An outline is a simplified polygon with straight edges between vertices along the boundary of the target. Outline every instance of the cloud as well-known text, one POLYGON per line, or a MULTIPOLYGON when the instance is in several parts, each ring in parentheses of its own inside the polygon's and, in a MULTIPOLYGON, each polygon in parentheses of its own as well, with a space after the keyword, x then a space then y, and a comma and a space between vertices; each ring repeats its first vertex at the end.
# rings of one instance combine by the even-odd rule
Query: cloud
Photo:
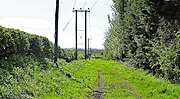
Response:
MULTIPOLYGON (((32 18, 16 17, 9 17, 5 18, 1 18, 0 21, 0 25, 10 28, 20 29, 21 30, 26 32, 40 35, 48 37, 51 41, 54 41, 54 20, 45 20, 32 18)), ((70 24, 64 32, 61 31, 63 26, 60 23, 59 34, 59 45, 63 48, 71 48, 75 46, 75 32, 74 25, 72 25, 70 24)), ((100 28, 94 27, 88 27, 88 38, 92 38, 92 41, 91 39, 90 43, 91 48, 103 48, 103 38, 104 38, 103 34, 104 30, 103 32, 100 28)), ((82 43, 84 44, 84 32, 78 32, 78 43, 82 43), (80 39, 80 36, 82 36, 82 39, 80 39)), ((80 48, 84 48, 84 45, 79 45, 77 46, 80 48)))
POLYGON ((4 18, 0 19, 0 25, 10 28, 21 29, 19 30, 25 31, 29 33, 37 34, 40 35, 45 36, 52 40, 53 36, 52 31, 53 33, 52 26, 53 28, 52 24, 53 25, 51 21, 48 21, 40 19, 29 18, 19 17, 6 17, 8 18, 4 18))

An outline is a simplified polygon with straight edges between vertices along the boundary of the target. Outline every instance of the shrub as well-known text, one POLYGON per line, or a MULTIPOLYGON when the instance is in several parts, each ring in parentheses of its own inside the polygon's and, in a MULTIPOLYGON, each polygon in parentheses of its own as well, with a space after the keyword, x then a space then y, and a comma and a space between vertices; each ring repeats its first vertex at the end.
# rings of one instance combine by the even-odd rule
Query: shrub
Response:
MULTIPOLYGON (((53 58, 53 54, 54 48, 53 43, 48 40, 48 38, 32 34, 28 34, 28 33, 22 31, 9 28, 7 28, 0 26, 0 58, 11 57, 9 56, 16 55, 29 55, 42 56, 50 58, 53 58)), ((58 51, 59 58, 62 58, 68 61, 71 61, 73 58, 74 57, 71 52, 66 51, 63 49, 59 47, 59 53, 58 51)))

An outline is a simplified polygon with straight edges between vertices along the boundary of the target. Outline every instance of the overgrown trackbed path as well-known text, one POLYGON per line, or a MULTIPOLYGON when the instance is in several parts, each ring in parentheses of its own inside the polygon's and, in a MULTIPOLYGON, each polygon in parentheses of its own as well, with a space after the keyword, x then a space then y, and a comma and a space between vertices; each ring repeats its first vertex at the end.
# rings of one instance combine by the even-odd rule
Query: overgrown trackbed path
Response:
MULTIPOLYGON (((146 72, 142 70, 138 70, 127 66, 127 64, 118 62, 116 61, 91 59, 91 60, 84 61, 86 60, 75 61, 70 63, 67 63, 59 62, 59 66, 64 66, 63 71, 69 75, 71 75, 70 78, 65 75, 58 74, 61 79, 62 80, 57 81, 55 77, 54 82, 51 82, 55 85, 53 86, 59 86, 59 88, 50 93, 46 94, 43 98, 50 99, 180 99, 180 86, 171 84, 168 82, 162 79, 157 79, 150 75, 146 72)), ((58 71, 55 73, 59 73, 59 69, 58 71)), ((53 74, 55 70, 53 70, 53 74)), ((55 88, 57 87, 52 87, 55 88)))
POLYGON ((75 61, 68 63, 63 60, 58 59, 58 66, 54 64, 53 60, 49 59, 40 58, 29 56, 31 57, 20 57, 18 56, 11 59, 3 60, 0 61, 0 80, 1 78, 0 87, 0 98, 5 99, 16 99, 20 98, 25 99, 33 98, 38 99, 180 99, 180 85, 171 84, 167 81, 162 79, 158 79, 150 75, 146 72, 142 70, 138 70, 131 67, 124 63, 119 62, 110 60, 95 60, 97 59, 75 61), (7 69, 6 71, 5 66, 7 69))
POLYGON ((95 89, 92 94, 92 98, 94 99, 115 98, 113 99, 121 98, 129 98, 140 99, 142 98, 136 91, 135 87, 122 76, 113 68, 98 68, 97 72, 98 72, 97 80, 96 84, 95 89))

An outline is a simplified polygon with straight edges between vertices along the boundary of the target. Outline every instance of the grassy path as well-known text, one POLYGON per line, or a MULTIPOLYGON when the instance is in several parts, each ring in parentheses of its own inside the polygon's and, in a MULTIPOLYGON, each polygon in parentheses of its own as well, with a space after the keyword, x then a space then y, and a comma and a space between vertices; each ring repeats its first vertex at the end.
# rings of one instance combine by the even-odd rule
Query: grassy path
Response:
POLYGON ((66 63, 65 61, 61 60, 58 61, 59 66, 57 67, 53 62, 53 60, 35 57, 15 57, 8 60, 4 60, 0 61, 0 76, 1 80, 0 85, 0 98, 8 98, 17 99, 22 98, 22 99, 34 97, 37 99, 180 99, 180 85, 171 84, 167 81, 162 79, 157 79, 146 72, 142 70, 138 70, 127 66, 126 64, 114 61, 104 60, 97 60, 93 59, 86 61, 83 60, 79 61, 75 61, 71 63, 66 63))
MULTIPOLYGON (((129 98, 140 99, 142 98, 136 91, 134 86, 129 82, 128 81, 126 78, 119 74, 117 70, 119 69, 111 67, 110 63, 109 66, 110 67, 106 67, 105 63, 103 67, 103 63, 101 66, 100 64, 100 68, 103 70, 101 70, 104 76, 105 81, 104 81, 106 86, 105 87, 105 91, 106 89, 104 96, 105 94, 105 98, 115 98, 113 99, 117 98, 115 99, 120 98, 129 98)), ((98 99, 100 99, 99 97, 98 99)))
POLYGON ((115 73, 113 74, 119 78, 119 82, 121 83, 118 83, 122 86, 119 88, 124 88, 128 90, 129 90, 130 96, 131 96, 137 99, 141 99, 142 98, 137 92, 136 94, 136 90, 134 86, 129 82, 127 81, 129 80, 125 80, 127 79, 123 77, 118 73, 114 71, 111 72, 115 73))
MULTIPOLYGON (((180 86, 171 84, 165 80, 163 80, 157 79, 150 75, 146 72, 129 67, 126 67, 125 64, 119 63, 114 61, 100 60, 95 60, 91 60, 86 62, 87 61, 79 61, 71 64, 78 70, 71 73, 73 75, 72 76, 83 81, 86 84, 91 86, 95 90, 92 95, 87 98, 100 99, 141 99, 154 98, 163 99, 176 98, 176 99, 180 98, 180 86), (74 64, 79 64, 77 65, 73 65, 74 64), (80 68, 82 69, 77 69, 80 68)), ((68 68, 72 66, 65 67, 68 72, 68 68)), ((72 72, 70 69, 69 72, 72 72)), ((86 97, 81 97, 84 98, 86 97)))

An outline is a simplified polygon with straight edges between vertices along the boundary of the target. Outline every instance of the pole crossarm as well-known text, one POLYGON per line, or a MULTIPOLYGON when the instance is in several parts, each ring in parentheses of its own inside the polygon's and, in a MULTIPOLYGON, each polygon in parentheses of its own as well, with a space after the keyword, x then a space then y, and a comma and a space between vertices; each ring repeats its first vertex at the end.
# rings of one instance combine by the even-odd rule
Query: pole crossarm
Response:
POLYGON ((73 7, 73 12, 77 12, 75 11, 80 12, 90 12, 90 11, 89 7, 88 10, 82 10, 82 8, 79 9, 81 10, 75 10, 73 7))

